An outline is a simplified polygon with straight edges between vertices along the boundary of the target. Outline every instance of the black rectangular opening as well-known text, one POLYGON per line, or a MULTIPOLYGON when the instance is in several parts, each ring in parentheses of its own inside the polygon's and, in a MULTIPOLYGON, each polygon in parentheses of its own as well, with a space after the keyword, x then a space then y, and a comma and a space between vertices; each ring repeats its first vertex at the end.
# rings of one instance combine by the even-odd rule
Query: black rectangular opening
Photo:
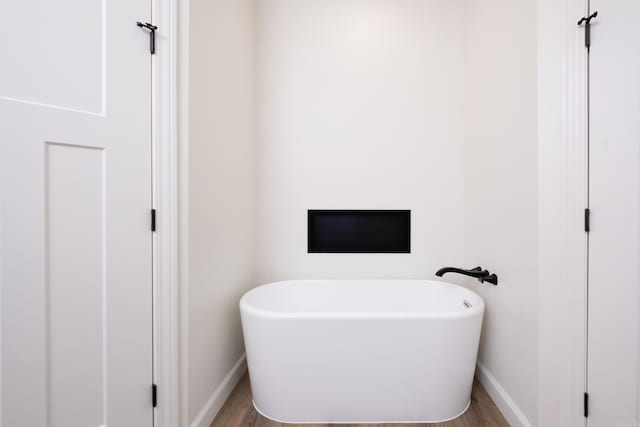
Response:
POLYGON ((308 253, 410 253, 410 210, 308 210, 308 253))

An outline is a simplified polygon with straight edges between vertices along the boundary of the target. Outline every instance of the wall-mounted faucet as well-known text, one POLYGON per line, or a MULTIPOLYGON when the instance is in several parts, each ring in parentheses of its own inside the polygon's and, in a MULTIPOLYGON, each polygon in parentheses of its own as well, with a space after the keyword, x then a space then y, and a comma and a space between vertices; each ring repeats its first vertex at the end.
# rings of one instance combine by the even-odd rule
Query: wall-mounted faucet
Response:
POLYGON ((436 272, 436 276, 441 277, 447 273, 454 273, 461 274, 467 276, 476 278, 482 283, 486 282, 494 285, 498 285, 498 278, 496 274, 493 274, 479 266, 468 270, 466 270, 454 267, 446 267, 442 268, 436 272))

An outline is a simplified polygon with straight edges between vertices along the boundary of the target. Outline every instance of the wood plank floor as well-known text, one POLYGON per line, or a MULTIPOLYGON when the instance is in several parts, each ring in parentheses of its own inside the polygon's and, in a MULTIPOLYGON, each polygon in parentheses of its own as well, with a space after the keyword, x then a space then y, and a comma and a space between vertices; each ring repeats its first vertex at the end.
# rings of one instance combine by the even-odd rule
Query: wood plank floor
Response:
MULTIPOLYGON (((249 378, 246 374, 236 387, 210 427, 285 427, 300 426, 309 427, 309 425, 284 424, 272 421, 258 414, 253 407, 249 378)), ((509 425, 499 411, 482 386, 476 381, 473 388, 471 406, 462 416, 449 422, 432 424, 375 424, 375 426, 386 427, 414 427, 421 426, 444 427, 508 427, 509 425)), ((315 427, 327 427, 331 426, 342 427, 348 427, 365 426, 361 424, 316 424, 315 427)))

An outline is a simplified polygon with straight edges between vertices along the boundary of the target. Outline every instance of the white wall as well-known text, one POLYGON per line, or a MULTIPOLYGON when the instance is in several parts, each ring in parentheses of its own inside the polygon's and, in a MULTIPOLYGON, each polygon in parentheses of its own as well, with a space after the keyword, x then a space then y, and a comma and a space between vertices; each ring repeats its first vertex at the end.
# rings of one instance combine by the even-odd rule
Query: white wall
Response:
POLYGON ((199 414, 205 414, 208 400, 243 353, 243 346, 238 308, 239 297, 254 284, 253 275, 255 240, 255 160, 253 118, 254 102, 253 55, 253 2, 249 0, 190 0, 189 118, 188 177, 188 205, 183 213, 188 216, 188 334, 188 419, 190 424, 199 414))
POLYGON ((257 65, 259 172, 259 283, 294 278, 397 277, 432 277, 437 268, 448 264, 459 265, 463 259, 463 201, 464 37, 462 0, 261 0, 257 3, 257 65), (412 209, 412 254, 307 254, 306 209, 333 209, 412 209))
POLYGON ((480 265, 498 274, 500 282, 497 288, 468 281, 468 286, 482 295, 487 303, 479 359, 513 400, 532 425, 537 425, 537 367, 538 254, 537 129, 537 49, 536 2, 528 0, 467 0, 465 19, 466 38, 465 91, 466 116, 465 125, 465 264, 470 267, 480 265))

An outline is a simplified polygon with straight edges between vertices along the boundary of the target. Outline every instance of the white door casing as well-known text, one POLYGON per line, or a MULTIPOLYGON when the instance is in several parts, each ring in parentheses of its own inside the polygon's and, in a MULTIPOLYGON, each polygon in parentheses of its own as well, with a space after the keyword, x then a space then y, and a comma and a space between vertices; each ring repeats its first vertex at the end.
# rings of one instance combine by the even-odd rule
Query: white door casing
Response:
POLYGON ((588 359, 587 386, 590 409, 586 424, 591 427, 632 426, 640 425, 640 213, 640 45, 638 41, 637 20, 640 15, 640 3, 636 0, 622 0, 614 2, 602 0, 590 0, 591 12, 598 11, 598 17, 593 22, 590 55, 590 159, 589 163, 591 224, 589 236, 588 359))
POLYGON ((150 426, 154 423, 151 399, 152 364, 152 238, 150 230, 151 186, 151 64, 148 34, 136 26, 136 21, 150 21, 152 4, 146 0, 121 2, 66 0, 56 1, 26 0, 4 4, 0 16, 0 53, 3 59, 0 69, 0 278, 0 423, 2 427, 150 426))

